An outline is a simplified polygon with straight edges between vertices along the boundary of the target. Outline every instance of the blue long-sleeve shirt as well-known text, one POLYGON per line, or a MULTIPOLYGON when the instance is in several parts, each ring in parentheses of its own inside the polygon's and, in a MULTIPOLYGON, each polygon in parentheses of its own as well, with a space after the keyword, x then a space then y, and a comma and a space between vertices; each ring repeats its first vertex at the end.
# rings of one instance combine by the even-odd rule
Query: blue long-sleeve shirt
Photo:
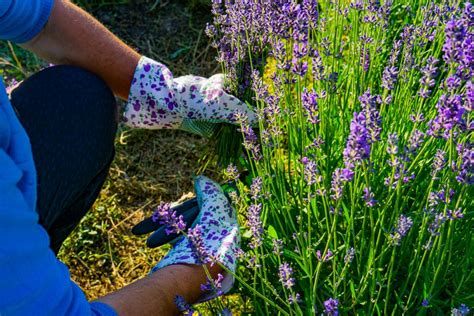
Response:
MULTIPOLYGON (((0 81, 0 316, 15 315, 116 315, 115 311, 106 304, 88 302, 80 288, 70 280, 70 275, 66 266, 57 259, 49 247, 49 238, 43 227, 38 224, 38 215, 36 211, 36 173, 30 143, 27 135, 16 116, 6 94, 2 79, 0 81)), ((42 30, 51 12, 54 0, 0 0, 0 38, 22 43, 29 41, 42 30)))

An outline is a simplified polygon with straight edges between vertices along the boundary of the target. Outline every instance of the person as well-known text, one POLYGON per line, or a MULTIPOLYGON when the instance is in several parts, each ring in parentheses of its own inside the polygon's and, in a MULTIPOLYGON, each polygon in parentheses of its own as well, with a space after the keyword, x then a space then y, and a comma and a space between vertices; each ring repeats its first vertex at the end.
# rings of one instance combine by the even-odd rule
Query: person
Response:
MULTIPOLYGON (((142 128, 178 128, 206 136, 211 134, 217 122, 235 122, 237 110, 252 119, 252 113, 243 103, 223 91, 223 77, 219 74, 208 79, 191 76, 175 78, 164 65, 140 55, 122 42, 90 15, 67 0, 5 0, 0 2, 0 39, 13 41, 56 65, 31 76, 14 89, 9 98, 0 79, 0 315, 167 315, 178 313, 174 300, 178 294, 188 302, 205 301, 231 289, 235 267, 235 253, 239 243, 239 231, 235 213, 218 184, 205 177, 196 177, 195 184, 200 212, 187 235, 176 240, 172 249, 156 266, 149 275, 119 290, 89 303, 80 288, 71 281, 67 267, 55 257, 61 245, 96 199, 105 180, 114 154, 114 141, 118 113, 114 95, 128 100, 123 119, 130 126, 142 128), (214 289, 202 290, 200 285, 208 283, 204 266, 216 280, 214 289)), ((172 217, 171 210, 162 207, 158 214, 161 220, 178 229, 183 229, 180 219, 172 217)))

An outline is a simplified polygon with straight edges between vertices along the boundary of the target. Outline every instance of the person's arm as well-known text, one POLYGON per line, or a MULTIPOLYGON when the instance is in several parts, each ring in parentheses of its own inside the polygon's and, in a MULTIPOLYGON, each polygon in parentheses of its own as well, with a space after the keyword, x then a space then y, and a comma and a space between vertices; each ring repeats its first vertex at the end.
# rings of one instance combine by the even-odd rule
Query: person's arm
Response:
POLYGON ((141 56, 125 44, 109 31, 99 22, 83 10, 66 0, 55 0, 51 15, 44 29, 34 38, 22 46, 54 64, 66 64, 78 66, 88 70, 100 76, 109 86, 117 96, 127 99, 135 69, 141 56))
MULTIPOLYGON (((181 296, 188 302, 195 302, 202 295, 202 291, 199 286, 206 283, 205 271, 203 267, 191 265, 171 265, 155 272, 129 285, 98 300, 114 308, 119 315, 175 315, 179 313, 176 305, 174 301, 177 295, 181 296)), ((215 277, 221 269, 215 264, 212 268, 208 266, 210 273, 215 277)))

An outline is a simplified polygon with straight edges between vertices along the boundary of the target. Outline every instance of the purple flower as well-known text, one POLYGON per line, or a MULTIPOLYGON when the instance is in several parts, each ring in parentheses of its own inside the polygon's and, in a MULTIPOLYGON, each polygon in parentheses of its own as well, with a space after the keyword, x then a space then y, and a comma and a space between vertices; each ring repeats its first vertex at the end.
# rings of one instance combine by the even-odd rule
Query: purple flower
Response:
POLYGON ((366 118, 366 128, 369 134, 370 138, 369 143, 372 143, 380 139, 380 134, 381 130, 380 126, 381 122, 381 118, 379 113, 377 109, 380 104, 382 99, 380 95, 372 95, 369 88, 365 93, 358 98, 358 99, 361 104, 364 113, 366 118))
POLYGON ((355 113, 351 123, 349 136, 343 153, 344 159, 344 163, 347 169, 353 169, 363 161, 369 159, 370 155, 370 145, 379 139, 380 135, 380 124, 381 122, 380 115, 376 108, 380 101, 380 96, 374 96, 370 94, 370 88, 364 94, 359 97, 359 101, 362 107, 362 111, 358 113, 355 113))
POLYGON ((361 49, 360 58, 360 62, 363 68, 364 72, 368 72, 368 71, 370 67, 370 51, 368 48, 364 47, 361 49))
POLYGON ((256 256, 252 256, 251 258, 250 256, 247 266, 247 268, 252 269, 257 269, 261 267, 261 266, 258 262, 258 260, 256 256))
POLYGON ((295 281, 293 277, 292 278, 293 272, 293 270, 288 263, 284 263, 279 266, 279 279, 280 281, 286 289, 290 289, 295 285, 295 281))
POLYGON ((398 152, 398 135, 395 133, 389 133, 388 136, 388 142, 387 149, 387 153, 391 155, 396 155, 398 152))
POLYGON ((238 179, 240 175, 238 169, 235 165, 231 164, 229 164, 225 171, 226 177, 230 180, 234 181, 238 179))
POLYGON ((294 293, 290 294, 288 298, 288 302, 291 304, 299 303, 301 300, 301 295, 298 293, 292 294, 294 293))
POLYGON ((292 67, 291 69, 293 73, 301 77, 304 77, 306 74, 308 70, 308 64, 307 62, 297 58, 293 58, 292 61, 292 67))
POLYGON ((261 177, 255 177, 252 181, 252 183, 250 187, 250 193, 251 199, 255 201, 256 200, 260 197, 262 189, 263 182, 261 177))
POLYGON ((460 95, 442 95, 439 99, 437 105, 438 114, 436 118, 429 123, 430 128, 427 133, 432 136, 437 137, 442 137, 446 139, 450 138, 450 133, 456 126, 463 127, 465 123, 464 122, 463 115, 465 111, 464 107, 462 105, 463 101, 460 95))
POLYGON ((177 295, 174 300, 174 302, 179 311, 184 315, 189 316, 190 316, 194 315, 195 311, 191 308, 190 304, 188 304, 185 300, 183 296, 177 295))
POLYGON ((355 249, 352 247, 350 247, 347 251, 345 256, 344 258, 344 262, 347 264, 352 262, 355 256, 355 249))
POLYGON ((429 302, 428 299, 423 299, 421 305, 424 307, 428 307, 429 306, 429 302))
POLYGON ((465 110, 469 112, 473 111, 474 107, 474 84, 472 81, 468 81, 465 86, 466 88, 465 99, 466 101, 464 105, 465 110))
POLYGON ((431 235, 436 236, 440 234, 440 229, 446 220, 446 217, 441 213, 437 213, 439 214, 436 214, 433 221, 428 228, 428 232, 429 231, 431 235))
POLYGON ((336 201, 340 200, 342 196, 344 184, 352 180, 354 175, 353 171, 349 169, 344 169, 338 168, 332 173, 331 187, 330 192, 331 190, 331 198, 336 201))
POLYGON ((283 246, 283 241, 278 239, 274 239, 272 240, 273 248, 273 253, 276 255, 280 255, 284 252, 282 252, 283 246))
POLYGON ((318 94, 313 91, 309 92, 305 89, 302 93, 302 103, 303 107, 306 111, 306 114, 308 118, 308 121, 312 124, 316 124, 320 122, 318 114, 318 104, 317 100, 319 96, 318 95, 318 94))
POLYGON ((317 164, 314 161, 310 160, 306 157, 302 158, 302 162, 304 166, 304 178, 308 186, 310 186, 316 183, 322 182, 322 178, 317 168, 317 164))
POLYGON ((377 201, 374 199, 374 195, 372 191, 371 193, 370 187, 365 187, 363 190, 364 193, 363 198, 365 202, 367 207, 373 207, 375 206, 377 201))
POLYGON ((433 179, 437 179, 436 177, 440 170, 441 171, 443 169, 446 163, 445 156, 446 154, 447 153, 442 150, 438 149, 435 155, 433 161, 432 166, 431 177, 432 175, 433 179))
POLYGON ((458 155, 458 165, 453 166, 454 171, 457 173, 456 180, 460 183, 471 185, 474 183, 474 148, 470 142, 466 142, 464 145, 460 143, 456 146, 458 155))
POLYGON ((322 58, 321 57, 317 51, 316 52, 315 50, 314 55, 311 59, 312 67, 312 74, 315 81, 323 80, 325 76, 325 69, 322 58))
POLYGON ((258 138, 254 131, 247 121, 245 121, 247 120, 241 121, 241 130, 244 136, 244 145, 245 149, 249 151, 252 155, 254 159, 258 161, 262 158, 261 153, 260 146, 258 142, 258 138))
POLYGON ((447 210, 447 218, 451 220, 461 219, 465 216, 464 215, 461 208, 459 208, 455 210, 447 210))
POLYGON ((406 150, 406 154, 411 155, 411 156, 415 155, 417 151, 420 147, 424 141, 424 133, 419 130, 415 129, 412 133, 408 141, 407 149, 406 150))
POLYGON ((426 64, 421 70, 423 77, 419 80, 420 86, 419 95, 423 98, 429 97, 435 84, 435 80, 437 76, 438 72, 437 66, 438 60, 431 56, 427 60, 426 64))
POLYGON ((230 309, 226 308, 224 308, 219 314, 219 316, 232 316, 232 313, 230 309))
POLYGON ((329 248, 328 250, 324 256, 322 256, 322 254, 320 250, 317 250, 316 252, 316 256, 319 261, 323 261, 326 262, 332 259, 333 258, 333 254, 331 250, 329 248))
POLYGON ((412 226, 413 224, 411 218, 407 217, 401 214, 398 220, 397 226, 393 233, 390 234, 390 239, 392 243, 392 244, 397 246, 400 245, 400 242, 402 238, 406 235, 412 226))
POLYGON ((224 280, 224 276, 222 274, 218 273, 217 277, 214 281, 214 279, 210 280, 209 278, 206 278, 206 284, 201 284, 200 289, 204 292, 214 292, 219 296, 223 294, 224 293, 220 290, 222 287, 222 281, 224 280))
POLYGON ((354 113, 354 116, 350 126, 350 133, 346 145, 346 147, 343 152, 345 166, 349 169, 353 169, 363 161, 369 158, 370 154, 369 136, 368 131, 366 127, 366 118, 365 114, 361 112, 362 113, 354 113))
POLYGON ((451 311, 451 316, 465 316, 469 315, 470 310, 468 306, 464 304, 462 304, 457 308, 453 308, 451 311))
POLYGON ((467 33, 466 27, 462 20, 457 20, 453 18, 445 24, 445 42, 442 49, 444 54, 443 57, 446 63, 450 64, 459 63, 463 57, 463 43, 466 37, 467 33))
POLYGON ((315 27, 317 23, 319 15, 318 8, 318 1, 316 0, 303 0, 302 3, 301 10, 302 8, 302 15, 308 23, 311 28, 315 27))
POLYGON ((397 80, 398 74, 399 73, 398 68, 397 68, 393 66, 387 66, 384 70, 382 77, 382 81, 381 86, 386 89, 389 90, 393 90, 395 84, 397 80))
POLYGON ((339 301, 336 299, 330 298, 323 303, 324 307, 324 313, 327 315, 334 316, 338 316, 339 312, 338 309, 339 301))
POLYGON ((165 232, 168 235, 177 233, 186 229, 186 224, 183 219, 183 217, 181 214, 178 218, 176 211, 171 210, 171 205, 168 203, 161 203, 154 212, 152 216, 152 221, 157 222, 162 225, 166 225, 167 227, 165 232))
POLYGON ((250 247, 254 249, 258 247, 262 244, 263 226, 260 216, 262 208, 262 204, 260 203, 258 204, 251 204, 248 209, 247 216, 247 223, 249 227, 252 234, 251 242, 250 243, 250 247))
POLYGON ((257 70, 254 70, 251 75, 252 85, 252 90, 254 91, 257 100, 264 100, 267 98, 268 94, 268 87, 264 83, 260 74, 257 70))
POLYGON ((210 257, 205 247, 204 241, 200 225, 196 225, 194 228, 190 228, 187 233, 187 237, 189 240, 194 254, 197 258, 200 263, 203 264, 207 263, 210 261, 210 257))

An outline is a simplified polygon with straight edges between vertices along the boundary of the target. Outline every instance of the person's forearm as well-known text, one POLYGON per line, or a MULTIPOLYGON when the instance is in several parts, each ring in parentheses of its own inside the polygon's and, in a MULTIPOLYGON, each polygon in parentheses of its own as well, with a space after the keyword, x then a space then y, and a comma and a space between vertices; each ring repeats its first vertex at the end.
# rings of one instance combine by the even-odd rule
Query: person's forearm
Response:
POLYGON ((60 64, 68 64, 78 66, 88 70, 98 75, 106 82, 116 95, 124 99, 128 97, 130 86, 136 66, 141 56, 121 41, 90 15, 67 0, 56 0, 49 20, 42 32, 31 41, 23 45, 27 49, 32 51, 41 57, 53 63, 60 64))
MULTIPOLYGON (((113 307, 120 316, 137 315, 145 316, 150 315, 177 315, 179 312, 174 302, 176 295, 182 295, 186 301, 191 303, 196 301, 203 294, 199 286, 206 283, 206 275, 203 267, 187 265, 172 265, 156 271, 152 274, 129 285, 98 300, 99 301, 113 307)), ((211 274, 214 278, 221 269, 217 264, 209 268, 211 274)))

